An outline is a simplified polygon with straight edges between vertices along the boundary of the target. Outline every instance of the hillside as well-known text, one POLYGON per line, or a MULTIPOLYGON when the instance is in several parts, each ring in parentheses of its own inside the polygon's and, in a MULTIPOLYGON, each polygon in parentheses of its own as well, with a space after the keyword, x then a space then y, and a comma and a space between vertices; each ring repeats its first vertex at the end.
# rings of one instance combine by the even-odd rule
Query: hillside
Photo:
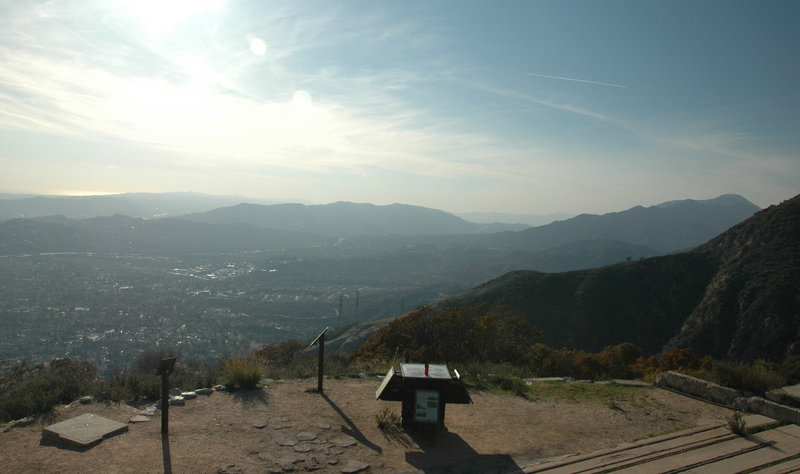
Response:
POLYGON ((787 354, 800 354, 800 195, 779 205, 770 207, 695 250, 695 254, 714 258, 718 263, 718 270, 709 285, 701 303, 691 312, 681 330, 669 344, 674 347, 692 347, 704 353, 736 360, 753 360, 759 358, 778 359, 787 354))
POLYGON ((668 345, 672 347, 692 347, 699 353, 736 360, 751 361, 758 358, 780 359, 786 355, 800 352, 800 222, 800 195, 779 205, 768 208, 693 251, 623 263, 597 269, 553 274, 524 271, 508 273, 461 295, 443 299, 435 307, 468 306, 478 303, 506 306, 544 331, 544 342, 552 346, 597 351, 609 345, 630 341, 651 354, 668 345))

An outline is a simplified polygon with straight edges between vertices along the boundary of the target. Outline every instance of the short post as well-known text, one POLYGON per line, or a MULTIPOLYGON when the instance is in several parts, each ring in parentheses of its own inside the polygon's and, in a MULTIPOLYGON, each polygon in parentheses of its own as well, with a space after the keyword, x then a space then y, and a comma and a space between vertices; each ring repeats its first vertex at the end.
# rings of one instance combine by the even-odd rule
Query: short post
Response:
POLYGON ((169 417, 168 413, 169 405, 169 375, 173 372, 176 359, 176 357, 170 358, 162 359, 159 364, 157 375, 161 375, 162 379, 161 404, 162 415, 161 422, 161 434, 168 434, 168 421, 169 417))
POLYGON ((318 378, 317 393, 323 393, 324 362, 324 350, 325 334, 329 328, 327 326, 311 343, 308 347, 313 347, 316 343, 319 347, 318 352, 318 378))

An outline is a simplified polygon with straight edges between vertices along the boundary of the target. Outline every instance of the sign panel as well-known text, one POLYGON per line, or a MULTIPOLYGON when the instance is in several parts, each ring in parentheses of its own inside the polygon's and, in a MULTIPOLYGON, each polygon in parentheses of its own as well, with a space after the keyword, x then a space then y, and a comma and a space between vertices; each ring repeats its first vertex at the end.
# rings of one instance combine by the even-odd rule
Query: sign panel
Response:
POLYGON ((451 379, 451 376, 446 365, 440 364, 428 364, 428 373, 426 377, 425 372, 425 364, 410 363, 401 364, 401 373, 404 378, 418 378, 451 379))
POLYGON ((421 423, 438 423, 439 415, 439 401, 440 397, 439 391, 433 390, 417 389, 416 392, 415 408, 414 413, 414 421, 421 423))
POLYGON ((383 391, 388 385, 392 378, 394 377, 395 373, 394 367, 390 367, 390 368, 376 392, 376 399, 380 399, 380 396, 383 391))

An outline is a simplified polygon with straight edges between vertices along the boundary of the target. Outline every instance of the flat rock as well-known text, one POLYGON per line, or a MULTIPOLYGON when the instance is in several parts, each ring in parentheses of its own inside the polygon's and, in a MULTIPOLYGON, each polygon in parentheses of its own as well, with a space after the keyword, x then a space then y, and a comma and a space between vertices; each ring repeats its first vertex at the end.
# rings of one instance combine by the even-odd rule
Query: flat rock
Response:
POLYGON ((129 419, 129 423, 139 423, 148 422, 150 421, 150 417, 145 415, 134 415, 129 419))
POLYGON ((310 444, 306 443, 301 443, 297 444, 293 447, 294 451, 299 452, 309 452, 312 450, 312 446, 310 444))
POLYGON ((210 395, 212 394, 214 390, 210 388, 198 388, 200 389, 196 389, 194 392, 199 395, 210 395))
POLYGON ((623 386, 636 387, 649 387, 652 385, 642 380, 615 379, 613 379, 613 383, 617 385, 623 386))
POLYGON ((534 383, 539 382, 562 382, 565 380, 564 377, 536 377, 538 378, 533 378, 529 380, 534 383))
POLYGON ((260 451, 257 455, 258 458, 265 461, 273 461, 274 463, 275 459, 274 456, 270 453, 265 451, 261 452, 260 451))
POLYGON ((275 443, 281 446, 285 446, 290 447, 294 446, 298 444, 298 441, 294 439, 283 437, 278 437, 275 439, 275 443))
POLYGON ((179 395, 182 397, 186 400, 189 400, 197 398, 197 393, 193 391, 188 391, 190 392, 183 392, 179 395))
POLYGON ((290 471, 294 470, 294 464, 302 462, 306 459, 297 455, 293 455, 289 454, 291 455, 286 455, 276 459, 275 462, 280 465, 282 469, 286 471, 290 471))
POLYGON ((185 399, 181 396, 173 396, 169 401, 169 405, 172 406, 185 406, 185 399))
POLYGON ((56 440, 63 440, 77 445, 83 447, 89 446, 109 437, 128 431, 128 425, 93 414, 87 413, 46 427, 43 431, 43 436, 56 440))
POLYGON ((252 421, 252 426, 258 429, 262 429, 268 425, 268 424, 267 420, 263 419, 257 419, 252 421))
POLYGON ((349 460, 341 467, 340 472, 345 474, 349 474, 356 473, 368 470, 370 467, 370 465, 358 460, 349 460))
POLYGON ((138 412, 139 415, 151 417, 156 415, 158 409, 156 405, 151 405, 145 409, 138 412))
POLYGON ((331 429, 331 424, 320 420, 317 420, 312 423, 312 427, 313 426, 317 428, 327 430, 331 429))
POLYGON ((318 436, 316 434, 309 432, 299 432, 296 437, 300 441, 311 441, 316 440, 318 436))
POLYGON ((227 463, 220 466, 217 471, 218 474, 240 474, 244 471, 241 468, 232 463, 227 463))
POLYGON ((340 447, 349 447, 354 445, 358 442, 354 438, 347 436, 340 436, 333 438, 329 441, 334 445, 340 447))

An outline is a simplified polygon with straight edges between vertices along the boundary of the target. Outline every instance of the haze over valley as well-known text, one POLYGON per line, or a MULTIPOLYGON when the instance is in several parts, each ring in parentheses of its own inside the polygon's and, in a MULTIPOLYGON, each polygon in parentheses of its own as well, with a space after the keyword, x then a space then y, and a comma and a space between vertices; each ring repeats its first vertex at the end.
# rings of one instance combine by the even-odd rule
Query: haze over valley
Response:
MULTIPOLYGON (((613 264, 678 251, 698 245, 757 212, 759 208, 740 196, 727 195, 707 201, 684 200, 597 216, 584 215, 538 227, 510 230, 506 224, 496 224, 497 232, 489 233, 487 225, 472 223, 445 212, 416 206, 337 203, 323 206, 296 204, 237 204, 182 216, 146 219, 115 214, 120 208, 105 208, 107 215, 71 219, 63 216, 31 216, 31 203, 53 202, 56 209, 68 202, 74 216, 88 216, 110 202, 128 209, 136 199, 130 196, 71 198, 50 197, 0 200, 4 212, 30 216, 0 222, 0 272, 7 283, 2 288, 0 316, 4 322, 0 350, 5 357, 39 360, 66 356, 93 362, 104 368, 124 365, 138 354, 156 346, 179 348, 186 357, 209 360, 293 338, 306 340, 327 326, 344 329, 354 322, 392 317, 466 290, 513 270, 567 271, 613 264)), ((146 196, 152 208, 164 209, 176 196, 168 194, 146 196)), ((213 197, 196 195, 196 205, 213 202, 213 197)), ((139 208, 141 213, 152 213, 152 209, 139 208)))

